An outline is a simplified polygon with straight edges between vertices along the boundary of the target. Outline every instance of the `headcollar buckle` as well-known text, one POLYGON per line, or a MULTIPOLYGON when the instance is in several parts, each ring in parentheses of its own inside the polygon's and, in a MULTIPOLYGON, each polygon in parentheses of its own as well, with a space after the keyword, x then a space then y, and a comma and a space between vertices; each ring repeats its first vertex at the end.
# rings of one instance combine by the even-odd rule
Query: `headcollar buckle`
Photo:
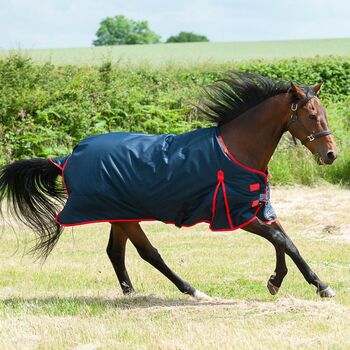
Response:
POLYGON ((310 141, 310 142, 314 140, 315 140, 315 138, 313 134, 311 134, 307 136, 308 141, 310 141))
POLYGON ((291 108, 292 111, 295 112, 297 111, 298 105, 297 103, 292 103, 291 108))

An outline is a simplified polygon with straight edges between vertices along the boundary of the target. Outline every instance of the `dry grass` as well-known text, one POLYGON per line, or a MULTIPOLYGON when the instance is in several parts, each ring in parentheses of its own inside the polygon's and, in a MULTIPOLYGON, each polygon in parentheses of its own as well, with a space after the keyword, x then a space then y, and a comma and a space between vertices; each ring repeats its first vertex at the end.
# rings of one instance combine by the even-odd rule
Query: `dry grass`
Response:
POLYGON ((287 190, 283 188, 274 188, 273 201, 276 203, 275 208, 281 214, 279 219, 290 224, 297 224, 300 229, 299 233, 306 234, 310 237, 317 238, 323 240, 334 240, 340 242, 346 242, 350 243, 350 191, 348 190, 332 186, 314 187, 314 188, 298 186, 293 186, 287 190))
POLYGON ((273 188, 272 195, 274 206, 288 232, 314 270, 339 293, 334 300, 322 300, 317 297, 314 289, 307 284, 292 263, 288 260, 289 272, 278 297, 270 297, 264 285, 274 266, 274 252, 269 243, 242 231, 216 234, 208 232, 206 225, 184 230, 161 224, 148 224, 144 226, 154 244, 171 267, 198 288, 220 299, 209 303, 198 303, 181 294, 160 274, 141 260, 132 246, 128 247, 127 262, 130 275, 139 293, 130 297, 122 296, 111 266, 105 254, 105 247, 108 237, 108 225, 85 226, 66 231, 58 246, 45 264, 33 263, 31 258, 22 254, 28 235, 21 235, 17 228, 19 244, 7 225, 1 238, 0 257, 0 349, 196 349, 350 349, 350 292, 349 219, 347 214, 350 210, 349 190, 331 186, 313 188, 298 187, 288 188, 273 188), (18 245, 18 253, 13 254, 18 245))

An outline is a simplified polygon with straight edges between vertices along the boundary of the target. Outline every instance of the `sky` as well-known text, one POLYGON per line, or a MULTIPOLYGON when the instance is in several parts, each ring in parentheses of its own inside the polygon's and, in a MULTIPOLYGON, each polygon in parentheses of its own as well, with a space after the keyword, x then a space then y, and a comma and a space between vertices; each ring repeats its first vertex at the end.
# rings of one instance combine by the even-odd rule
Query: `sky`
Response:
POLYGON ((100 22, 104 18, 122 14, 131 19, 138 20, 147 20, 151 29, 161 36, 164 41, 171 35, 184 31, 189 31, 204 35, 214 42, 327 38, 350 38, 350 0, 344 0, 244 0, 152 0, 146 1, 124 0, 0 0, 0 49, 19 49, 86 47, 91 46, 100 22))

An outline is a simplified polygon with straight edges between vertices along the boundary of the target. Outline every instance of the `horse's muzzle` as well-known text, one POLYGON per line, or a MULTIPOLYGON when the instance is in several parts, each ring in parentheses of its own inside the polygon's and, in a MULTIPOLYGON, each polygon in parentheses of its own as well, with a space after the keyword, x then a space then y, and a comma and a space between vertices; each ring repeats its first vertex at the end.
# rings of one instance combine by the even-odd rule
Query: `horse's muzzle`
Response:
POLYGON ((328 152, 323 155, 320 155, 320 156, 318 160, 318 164, 321 165, 327 164, 328 165, 332 164, 337 157, 337 153, 334 151, 326 151, 328 152))

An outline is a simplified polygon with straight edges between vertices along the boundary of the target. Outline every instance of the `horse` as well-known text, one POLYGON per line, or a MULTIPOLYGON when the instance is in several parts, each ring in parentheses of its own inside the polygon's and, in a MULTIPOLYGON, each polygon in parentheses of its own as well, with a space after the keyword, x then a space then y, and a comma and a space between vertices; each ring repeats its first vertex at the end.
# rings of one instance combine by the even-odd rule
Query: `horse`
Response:
POLYGON ((135 291, 125 266, 125 250, 128 239, 134 245, 140 256, 163 274, 182 292, 200 300, 210 300, 209 296, 195 288, 170 269, 140 226, 141 221, 156 220, 181 226, 191 226, 199 222, 207 222, 212 231, 230 231, 239 228, 262 237, 270 242, 275 249, 276 263, 274 272, 267 281, 267 289, 273 295, 277 294, 288 271, 285 258, 286 254, 292 259, 308 283, 314 285, 320 297, 333 297, 336 293, 329 285, 321 280, 305 261, 277 218, 269 199, 268 164, 284 133, 288 131, 314 155, 319 165, 332 164, 337 156, 336 144, 328 125, 326 112, 317 96, 322 86, 322 82, 312 87, 297 83, 268 78, 256 73, 232 72, 205 88, 205 95, 196 105, 198 111, 217 125, 181 134, 152 135, 133 133, 108 133, 87 138, 78 144, 70 155, 60 158, 18 160, 3 166, 0 171, 0 202, 6 202, 10 213, 34 231, 38 240, 33 250, 46 259, 58 240, 64 227, 97 222, 109 222, 111 226, 109 239, 106 251, 114 269, 123 293, 129 294, 135 291), (56 179, 62 175, 62 186, 56 179))

